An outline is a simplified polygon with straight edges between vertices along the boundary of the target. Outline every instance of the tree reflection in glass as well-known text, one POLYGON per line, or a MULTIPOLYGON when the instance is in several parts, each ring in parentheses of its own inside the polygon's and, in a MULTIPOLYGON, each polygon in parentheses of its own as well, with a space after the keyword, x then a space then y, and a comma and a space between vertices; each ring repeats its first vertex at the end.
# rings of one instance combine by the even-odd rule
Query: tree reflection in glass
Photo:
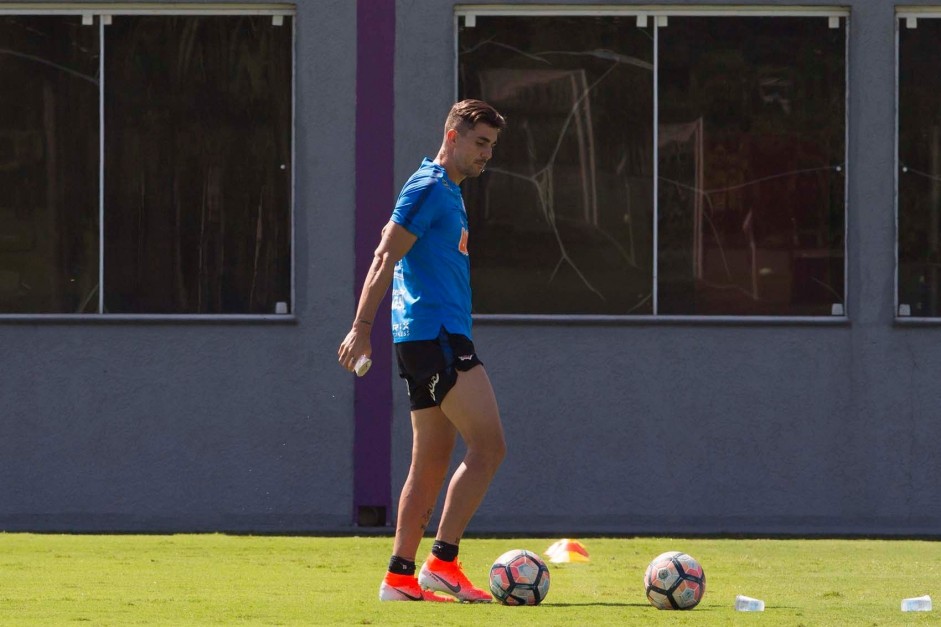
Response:
POLYGON ((654 38, 650 28, 638 28, 636 16, 477 16, 476 25, 459 32, 459 96, 489 99, 510 120, 486 175, 465 185, 471 233, 475 313, 638 315, 831 315, 844 301, 845 20, 835 29, 827 17, 672 17, 658 32, 658 146, 653 146, 654 38), (653 193, 657 193, 657 231, 653 230, 653 193), (655 192, 653 182, 654 158, 659 166, 655 192), (653 289, 655 256, 657 284, 653 289))
POLYGON ((670 17, 668 27, 659 30, 659 313, 698 315, 830 315, 844 300, 845 22, 832 29, 826 17, 670 17))
POLYGON ((509 120, 485 175, 464 184, 471 233, 470 244, 475 313, 575 314, 647 314, 652 312, 652 184, 653 40, 650 28, 637 28, 635 17, 477 17, 476 26, 460 30, 460 96, 481 98, 494 104, 509 120))
POLYGON ((276 26, 270 16, 115 16, 106 31, 105 306, 108 313, 274 313, 278 302, 290 302, 291 246, 290 220, 291 142, 291 19, 276 26))
POLYGON ((99 77, 98 27, 82 25, 82 16, 44 16, 0 15, 0 221, 0 313, 94 313, 98 311, 98 257, 99 77))

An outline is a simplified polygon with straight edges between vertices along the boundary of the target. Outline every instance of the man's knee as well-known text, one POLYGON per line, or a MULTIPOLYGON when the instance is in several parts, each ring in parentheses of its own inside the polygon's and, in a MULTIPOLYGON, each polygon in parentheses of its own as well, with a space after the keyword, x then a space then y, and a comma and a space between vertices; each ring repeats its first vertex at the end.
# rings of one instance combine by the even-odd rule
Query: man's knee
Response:
POLYGON ((439 480, 446 474, 450 466, 451 458, 450 449, 446 453, 443 451, 433 451, 418 455, 413 455, 410 471, 421 479, 439 480))
POLYGON ((506 445, 502 433, 499 433, 472 444, 468 443, 468 455, 473 458, 491 472, 495 472, 500 466, 506 455, 506 445))

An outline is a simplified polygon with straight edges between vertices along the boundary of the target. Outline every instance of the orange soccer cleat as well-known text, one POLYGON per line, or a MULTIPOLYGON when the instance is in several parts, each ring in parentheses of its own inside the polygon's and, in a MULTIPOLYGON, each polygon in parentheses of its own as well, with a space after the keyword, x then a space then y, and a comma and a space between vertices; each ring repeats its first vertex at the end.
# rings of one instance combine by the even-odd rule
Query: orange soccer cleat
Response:
POLYGON ((460 563, 456 561, 448 562, 431 555, 422 566, 418 577, 418 581, 422 588, 452 595, 459 601, 471 603, 487 603, 492 601, 491 594, 487 591, 474 587, 462 571, 460 563))
POLYGON ((437 595, 430 591, 423 590, 415 576, 395 574, 387 572, 379 590, 379 600, 384 601, 420 601, 443 602, 453 602, 452 598, 437 595))

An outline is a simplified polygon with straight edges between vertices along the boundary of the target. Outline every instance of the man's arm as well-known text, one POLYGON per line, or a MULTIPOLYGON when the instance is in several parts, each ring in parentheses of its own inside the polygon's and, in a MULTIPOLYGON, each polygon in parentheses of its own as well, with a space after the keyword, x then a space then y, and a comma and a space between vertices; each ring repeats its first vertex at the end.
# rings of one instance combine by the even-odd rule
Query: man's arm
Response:
POLYGON ((365 279, 352 327, 338 349, 338 360, 341 366, 352 373, 356 360, 361 356, 371 357, 371 348, 370 335, 377 310, 391 283, 395 265, 411 248, 417 237, 401 226, 391 221, 383 229, 380 243, 374 254, 374 258, 365 279))

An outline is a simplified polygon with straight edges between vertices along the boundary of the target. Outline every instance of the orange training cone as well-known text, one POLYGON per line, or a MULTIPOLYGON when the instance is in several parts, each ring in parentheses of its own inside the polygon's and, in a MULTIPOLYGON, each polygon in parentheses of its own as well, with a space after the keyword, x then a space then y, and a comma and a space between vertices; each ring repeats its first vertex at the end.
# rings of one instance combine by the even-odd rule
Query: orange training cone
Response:
POLYGON ((563 539, 554 543, 546 550, 545 554, 550 557, 549 561, 553 563, 563 563, 586 562, 590 561, 587 549, 578 540, 563 539))

